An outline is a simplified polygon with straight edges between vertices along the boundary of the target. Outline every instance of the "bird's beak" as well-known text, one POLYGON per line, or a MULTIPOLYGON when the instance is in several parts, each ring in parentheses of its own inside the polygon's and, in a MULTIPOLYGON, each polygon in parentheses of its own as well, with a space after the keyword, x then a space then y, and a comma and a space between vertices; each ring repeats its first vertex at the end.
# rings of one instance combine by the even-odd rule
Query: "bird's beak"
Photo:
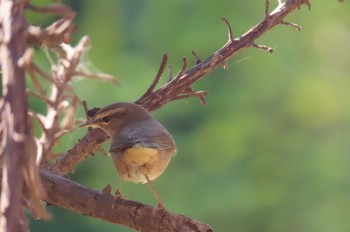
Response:
POLYGON ((79 126, 79 127, 84 128, 92 127, 96 124, 93 122, 88 122, 87 120, 87 122, 79 126))

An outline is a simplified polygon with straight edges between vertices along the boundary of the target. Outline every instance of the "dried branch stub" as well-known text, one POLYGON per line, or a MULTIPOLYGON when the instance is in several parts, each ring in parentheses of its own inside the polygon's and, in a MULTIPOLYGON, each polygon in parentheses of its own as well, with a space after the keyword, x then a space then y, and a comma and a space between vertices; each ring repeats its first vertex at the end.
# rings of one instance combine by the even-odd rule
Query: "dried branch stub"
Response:
POLYGON ((192 50, 192 54, 195 58, 196 60, 196 64, 198 64, 202 62, 202 61, 198 55, 195 51, 196 50, 192 50))
POLYGON ((75 12, 68 7, 64 5, 60 4, 54 4, 50 6, 39 7, 31 4, 29 0, 26 4, 25 8, 37 12, 47 14, 53 14, 63 16, 54 22, 50 25, 46 27, 42 27, 31 25, 27 25, 26 36, 26 40, 29 45, 36 47, 44 46, 51 47, 55 47, 62 43, 69 43, 71 40, 71 34, 76 30, 76 26, 72 21, 75 17, 75 12))
POLYGON ((59 47, 51 48, 46 48, 50 53, 55 55, 55 58, 47 57, 52 65, 51 73, 47 73, 33 62, 33 53, 29 52, 22 58, 20 64, 28 72, 34 87, 32 90, 27 90, 28 96, 34 97, 43 102, 46 106, 46 113, 31 112, 32 117, 38 121, 41 128, 40 138, 36 138, 38 146, 37 153, 37 163, 44 167, 48 166, 52 158, 52 151, 55 145, 62 136, 74 130, 75 126, 75 120, 77 109, 81 102, 75 94, 71 84, 72 78, 87 79, 93 78, 118 84, 118 81, 113 77, 109 75, 97 73, 90 73, 82 69, 82 58, 89 46, 89 38, 85 35, 75 47, 64 43, 59 47), (50 86, 49 90, 45 90, 42 86, 44 81, 50 86))
POLYGON ((228 29, 228 41, 229 43, 233 43, 234 39, 232 29, 230 24, 228 20, 224 17, 220 18, 224 21, 228 29))
POLYGON ((281 24, 293 27, 298 31, 300 31, 302 28, 300 25, 293 23, 282 21, 281 20, 281 24))
POLYGON ((30 209, 33 210, 33 214, 38 218, 47 220, 51 218, 51 214, 46 211, 41 204, 40 200, 46 196, 46 193, 43 187, 39 173, 38 167, 36 163, 37 149, 37 144, 33 132, 31 121, 32 120, 28 117, 27 127, 28 131, 26 138, 26 149, 25 158, 22 167, 22 171, 27 190, 29 194, 30 209))

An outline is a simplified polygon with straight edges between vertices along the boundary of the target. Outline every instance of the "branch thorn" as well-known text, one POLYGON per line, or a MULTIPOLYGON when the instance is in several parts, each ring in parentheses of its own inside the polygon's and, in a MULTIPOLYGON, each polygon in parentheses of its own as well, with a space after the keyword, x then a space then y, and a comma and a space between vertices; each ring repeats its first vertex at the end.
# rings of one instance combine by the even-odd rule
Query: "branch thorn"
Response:
POLYGON ((266 0, 265 7, 265 17, 269 16, 269 4, 270 4, 269 0, 266 0))
POLYGON ((86 100, 83 100, 82 102, 84 109, 85 114, 88 121, 90 119, 89 112, 88 114, 89 110, 88 109, 86 100))
POLYGON ((311 10, 311 4, 309 0, 305 0, 305 4, 307 5, 309 10, 311 10))
POLYGON ((230 43, 233 43, 234 40, 231 26, 228 20, 224 17, 220 18, 224 21, 228 28, 228 32, 229 40, 230 43))
POLYGON ((172 80, 173 76, 172 78, 172 65, 170 64, 168 68, 169 77, 168 78, 168 83, 172 80))
POLYGON ((186 69, 188 65, 188 59, 185 57, 183 57, 183 65, 182 67, 177 74, 176 73, 175 79, 177 79, 182 76, 186 69))
POLYGON ((205 101, 204 97, 200 96, 199 97, 200 101, 203 106, 207 106, 207 102, 205 101))
POLYGON ((111 195, 111 186, 112 185, 108 184, 102 189, 102 193, 106 194, 111 195))
POLYGON ((153 81, 147 90, 140 99, 147 95, 151 94, 153 91, 155 87, 159 81, 161 77, 161 76, 164 71, 168 58, 168 54, 166 53, 165 53, 162 58, 162 60, 158 71, 153 81))
POLYGON ((253 47, 257 48, 262 49, 270 53, 274 52, 273 51, 273 49, 264 45, 259 45, 254 43, 253 45, 252 43, 252 47, 253 47))
POLYGON ((201 63, 201 60, 198 55, 195 51, 196 50, 192 50, 192 54, 195 58, 196 60, 196 64, 197 64, 201 63))
POLYGON ((281 24, 293 27, 298 31, 300 31, 302 28, 300 25, 293 23, 282 21, 281 20, 281 24))

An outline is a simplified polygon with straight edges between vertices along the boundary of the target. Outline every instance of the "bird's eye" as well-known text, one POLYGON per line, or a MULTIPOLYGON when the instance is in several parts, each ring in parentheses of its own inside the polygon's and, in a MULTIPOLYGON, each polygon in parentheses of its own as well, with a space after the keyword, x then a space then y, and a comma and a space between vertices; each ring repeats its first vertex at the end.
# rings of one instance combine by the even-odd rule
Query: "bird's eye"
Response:
POLYGON ((102 120, 103 122, 108 123, 110 121, 110 117, 103 117, 102 120))

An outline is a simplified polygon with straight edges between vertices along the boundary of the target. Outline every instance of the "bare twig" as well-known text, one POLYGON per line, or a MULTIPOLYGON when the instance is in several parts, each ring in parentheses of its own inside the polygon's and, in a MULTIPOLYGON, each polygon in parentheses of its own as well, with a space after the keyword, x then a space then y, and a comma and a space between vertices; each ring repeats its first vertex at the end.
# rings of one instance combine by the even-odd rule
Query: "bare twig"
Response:
POLYGON ((197 53, 196 54, 195 50, 192 50, 192 53, 196 60, 196 64, 202 63, 201 62, 201 60, 197 53))
POLYGON ((169 83, 172 79, 173 78, 172 73, 172 66, 171 63, 168 67, 168 78, 167 83, 169 83))
POLYGON ((162 75, 162 74, 164 71, 168 58, 168 54, 166 53, 165 53, 162 58, 161 64, 157 73, 154 79, 154 80, 146 91, 144 95, 144 96, 149 94, 153 93, 154 88, 155 88, 159 81, 162 75))
POLYGON ((232 29, 230 24, 228 20, 224 17, 220 18, 224 21, 228 28, 228 42, 231 43, 234 41, 232 29))
POLYGON ((28 96, 32 96, 42 101, 48 105, 52 106, 53 104, 53 102, 45 96, 41 94, 39 94, 33 91, 29 90, 25 91, 27 92, 28 96))
POLYGON ((185 72, 181 70, 182 75, 175 78, 182 81, 180 82, 176 82, 172 81, 159 89, 152 94, 144 96, 135 102, 142 105, 148 110, 152 111, 173 100, 178 100, 178 94, 182 94, 183 90, 219 66, 224 65, 226 60, 246 48, 255 47, 263 49, 272 53, 272 49, 266 46, 255 44, 255 40, 275 26, 279 25, 288 14, 299 7, 304 4, 309 4, 308 0, 290 0, 283 4, 281 4, 274 10, 270 13, 268 18, 265 17, 262 21, 238 38, 234 39, 231 43, 230 41, 208 58, 185 72), (163 96, 163 98, 159 98, 158 96, 163 96))
POLYGON ((33 83, 33 84, 38 91, 39 93, 39 95, 43 96, 47 93, 45 91, 38 80, 33 70, 32 69, 28 69, 28 72, 31 79, 33 83))
POLYGON ((188 65, 188 59, 185 57, 183 57, 183 65, 181 69, 179 71, 174 78, 174 80, 180 79, 180 78, 186 70, 186 69, 188 65))
POLYGON ((270 4, 269 0, 266 0, 265 3, 265 16, 266 18, 269 14, 269 4, 270 4))
POLYGON ((281 20, 281 24, 282 24, 293 27, 298 31, 300 31, 302 28, 300 25, 293 23, 282 21, 281 20))
POLYGON ((262 49, 270 53, 274 52, 273 51, 273 49, 264 45, 259 45, 254 43, 253 45, 252 43, 252 47, 253 47, 257 48, 262 49))
POLYGON ((109 82, 113 84, 120 85, 120 82, 112 76, 107 74, 97 73, 89 73, 82 71, 77 71, 73 74, 77 76, 81 76, 87 78, 96 79, 109 82))

